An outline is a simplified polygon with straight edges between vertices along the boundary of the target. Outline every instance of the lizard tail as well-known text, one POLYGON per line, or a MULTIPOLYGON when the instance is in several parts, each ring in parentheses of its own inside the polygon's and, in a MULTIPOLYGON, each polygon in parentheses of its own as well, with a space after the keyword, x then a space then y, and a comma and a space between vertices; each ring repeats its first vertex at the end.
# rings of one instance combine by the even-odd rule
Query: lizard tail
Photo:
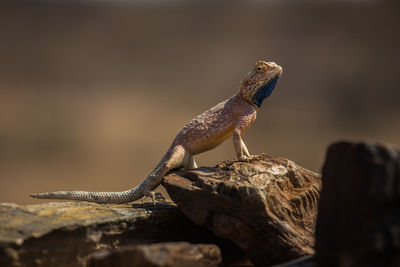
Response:
POLYGON ((137 193, 137 191, 133 190, 139 188, 137 187, 133 188, 134 189, 119 192, 99 192, 77 191, 62 191, 39 193, 30 193, 31 198, 48 199, 52 199, 75 200, 92 202, 99 203, 125 203, 134 201, 141 198, 140 194, 137 193))
POLYGON ((143 181, 142 183, 135 187, 131 189, 119 192, 100 192, 78 191, 62 191, 39 193, 31 193, 30 196, 34 198, 45 199, 54 199, 86 201, 90 202, 99 203, 125 203, 132 202, 145 196, 146 189, 143 181))
POLYGON ((75 200, 99 203, 126 203, 135 201, 145 196, 161 184, 163 176, 170 170, 182 166, 185 154, 184 148, 180 146, 175 147, 171 147, 166 154, 148 177, 137 186, 129 190, 118 192, 98 192, 76 191, 63 191, 40 193, 31 193, 30 196, 34 198, 45 199, 52 199, 75 200))

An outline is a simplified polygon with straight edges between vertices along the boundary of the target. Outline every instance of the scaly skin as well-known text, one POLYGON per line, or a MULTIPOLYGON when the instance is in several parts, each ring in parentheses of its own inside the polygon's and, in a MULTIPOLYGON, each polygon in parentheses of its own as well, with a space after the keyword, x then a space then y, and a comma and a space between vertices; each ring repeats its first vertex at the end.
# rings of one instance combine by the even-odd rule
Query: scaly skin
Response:
POLYGON ((255 121, 257 109, 261 106, 263 100, 270 95, 282 73, 282 68, 273 62, 258 61, 255 65, 253 70, 244 77, 239 88, 239 92, 228 99, 220 103, 191 120, 177 135, 168 151, 147 178, 137 186, 131 189, 120 192, 97 192, 75 191, 63 191, 32 194, 30 197, 46 199, 59 199, 78 200, 99 203, 125 203, 134 201, 150 194, 152 190, 159 186, 165 174, 172 169, 182 167, 186 169, 197 168, 193 156, 214 148, 230 137, 233 136, 233 143, 237 158, 240 160, 248 160, 251 156, 241 137, 242 135, 251 125, 255 121))

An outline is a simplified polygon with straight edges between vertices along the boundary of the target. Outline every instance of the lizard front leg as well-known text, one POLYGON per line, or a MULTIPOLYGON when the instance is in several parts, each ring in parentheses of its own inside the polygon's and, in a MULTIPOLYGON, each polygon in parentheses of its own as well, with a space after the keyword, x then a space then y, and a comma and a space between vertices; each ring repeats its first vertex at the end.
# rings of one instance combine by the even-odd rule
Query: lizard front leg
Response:
POLYGON ((247 160, 251 159, 251 156, 246 146, 241 137, 244 132, 249 128, 254 121, 256 117, 256 111, 255 109, 246 113, 240 117, 233 131, 233 143, 236 155, 239 160, 247 160))
POLYGON ((251 156, 246 146, 241 137, 241 132, 239 129, 235 129, 233 132, 233 141, 236 155, 239 160, 248 160, 250 157, 251 156))

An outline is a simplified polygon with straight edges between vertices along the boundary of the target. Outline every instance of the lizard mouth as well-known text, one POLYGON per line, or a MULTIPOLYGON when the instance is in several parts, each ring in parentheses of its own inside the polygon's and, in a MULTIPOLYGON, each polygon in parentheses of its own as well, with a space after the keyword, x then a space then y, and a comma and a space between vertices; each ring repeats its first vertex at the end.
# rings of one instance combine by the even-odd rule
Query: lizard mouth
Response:
POLYGON ((261 107, 263 100, 269 96, 271 94, 275 87, 281 75, 277 74, 265 84, 258 88, 256 92, 253 97, 253 103, 259 107, 261 107))

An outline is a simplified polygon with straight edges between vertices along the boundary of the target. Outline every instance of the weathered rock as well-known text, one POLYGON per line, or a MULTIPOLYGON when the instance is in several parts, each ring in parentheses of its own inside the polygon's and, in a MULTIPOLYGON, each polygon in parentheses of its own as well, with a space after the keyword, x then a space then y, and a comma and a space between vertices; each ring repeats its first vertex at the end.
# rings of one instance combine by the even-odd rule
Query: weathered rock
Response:
POLYGON ((400 153, 397 149, 381 144, 369 142, 357 142, 345 141, 331 145, 328 150, 323 170, 323 183, 316 234, 316 249, 318 266, 400 266, 400 153))
POLYGON ((244 250, 252 261, 259 266, 266 266, 282 262, 313 253, 314 231, 320 187, 320 176, 297 165, 293 162, 283 158, 273 158, 265 155, 261 155, 249 162, 231 161, 220 164, 213 168, 201 168, 189 171, 179 171, 166 176, 163 183, 174 202, 180 207, 181 211, 195 223, 213 230, 216 235, 230 239, 244 250))
POLYGON ((96 252, 89 256, 88 266, 93 267, 104 267, 113 266, 126 267, 130 266, 151 267, 183 267, 192 266, 205 267, 220 266, 221 260, 221 254, 218 246, 210 244, 192 244, 184 242, 180 242, 178 243, 162 243, 143 245, 125 246, 113 251, 102 251, 96 252))
POLYGON ((186 241, 194 243, 215 243, 221 246, 228 259, 233 255, 240 257, 241 252, 225 241, 215 237, 212 233, 194 224, 183 215, 174 204, 155 205, 151 204, 138 205, 134 204, 112 205, 102 205, 84 202, 56 202, 46 204, 22 206, 14 204, 0 204, 0 266, 10 266, 14 265, 33 266, 37 265, 46 266, 76 266, 83 265, 88 254, 97 250, 114 249, 122 245, 143 244, 162 242, 169 242, 186 241))

